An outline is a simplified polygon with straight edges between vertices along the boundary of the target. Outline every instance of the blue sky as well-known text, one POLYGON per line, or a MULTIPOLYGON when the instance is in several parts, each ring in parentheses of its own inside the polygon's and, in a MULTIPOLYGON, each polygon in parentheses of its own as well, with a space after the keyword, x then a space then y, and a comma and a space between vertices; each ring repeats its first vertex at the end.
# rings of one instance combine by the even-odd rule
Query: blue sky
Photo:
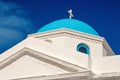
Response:
POLYGON ((0 43, 0 53, 1 53, 8 49, 19 42, 26 38, 27 34, 35 33, 39 28, 51 22, 59 19, 68 18, 68 14, 67 10, 71 8, 73 10, 74 18, 82 21, 88 24, 94 28, 98 33, 106 39, 116 54, 120 54, 120 46, 119 48, 120 42, 120 36, 119 38, 120 32, 120 0, 0 0, 0 43))

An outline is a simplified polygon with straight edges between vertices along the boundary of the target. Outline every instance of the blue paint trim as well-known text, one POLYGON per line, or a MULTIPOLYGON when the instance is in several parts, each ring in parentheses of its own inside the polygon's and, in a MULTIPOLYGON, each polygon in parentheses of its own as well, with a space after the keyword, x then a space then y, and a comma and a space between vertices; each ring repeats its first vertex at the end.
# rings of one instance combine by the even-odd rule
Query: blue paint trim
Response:
POLYGON ((86 55, 87 54, 90 55, 90 50, 88 46, 82 43, 83 44, 79 44, 77 47, 77 51, 81 52, 78 50, 82 47, 84 47, 87 51, 86 55))

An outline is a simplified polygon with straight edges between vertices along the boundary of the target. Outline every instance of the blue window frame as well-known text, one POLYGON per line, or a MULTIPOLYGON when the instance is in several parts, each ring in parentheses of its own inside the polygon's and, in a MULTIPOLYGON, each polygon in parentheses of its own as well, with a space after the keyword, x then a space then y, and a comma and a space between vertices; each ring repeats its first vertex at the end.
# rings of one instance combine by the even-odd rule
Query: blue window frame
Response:
POLYGON ((82 43, 77 46, 77 51, 88 54, 89 55, 90 55, 90 51, 88 46, 82 43))

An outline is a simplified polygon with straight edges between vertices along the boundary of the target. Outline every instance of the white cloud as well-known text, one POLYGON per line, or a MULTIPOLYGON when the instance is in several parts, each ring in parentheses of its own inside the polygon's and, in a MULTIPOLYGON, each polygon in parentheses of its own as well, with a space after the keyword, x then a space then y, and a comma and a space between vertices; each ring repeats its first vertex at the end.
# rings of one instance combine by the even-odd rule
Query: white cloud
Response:
POLYGON ((24 16, 25 12, 26 14, 25 10, 22 9, 21 6, 19 6, 13 3, 4 2, 0 1, 0 53, 12 46, 21 40, 25 38, 25 37, 28 33, 32 33, 35 32, 35 27, 33 27, 33 25, 31 21, 24 16))
POLYGON ((15 29, 19 31, 21 31, 25 33, 29 33, 33 32, 34 28, 32 23, 30 23, 32 22, 27 19, 23 18, 22 18, 16 15, 11 15, 9 16, 2 16, 0 19, 0 26, 1 26, 5 27, 9 29, 10 28, 11 29, 15 29))

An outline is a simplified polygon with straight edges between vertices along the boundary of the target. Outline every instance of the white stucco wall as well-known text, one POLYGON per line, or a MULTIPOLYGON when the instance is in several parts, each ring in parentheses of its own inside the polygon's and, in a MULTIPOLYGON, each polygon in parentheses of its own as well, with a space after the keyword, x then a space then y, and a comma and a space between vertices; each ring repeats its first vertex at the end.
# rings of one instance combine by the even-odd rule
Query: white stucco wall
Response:
POLYGON ((103 47, 103 56, 107 56, 108 53, 106 49, 103 47))
POLYGON ((52 40, 53 43, 45 42, 47 41, 37 39, 31 38, 32 39, 27 46, 29 48, 35 50, 39 52, 43 52, 42 53, 58 59, 62 60, 66 62, 68 62, 75 65, 86 68, 88 68, 88 55, 78 52, 75 50, 69 49, 66 47, 65 46, 65 43, 57 42, 57 43, 52 40), (58 44, 62 45, 60 44, 64 45, 64 46, 58 46, 58 44))
MULTIPOLYGON (((90 66, 93 71, 95 64, 96 66, 97 60, 98 59, 99 61, 99 58, 103 57, 103 47, 102 43, 96 43, 89 41, 78 39, 71 37, 65 36, 61 36, 63 37, 59 37, 51 38, 51 39, 53 43, 54 44, 63 48, 68 51, 71 51, 68 53, 72 53, 71 54, 80 56, 82 57, 80 57, 82 62, 83 62, 80 66, 84 67, 88 69, 89 69, 90 66), (77 49, 77 45, 81 43, 83 43, 89 46, 90 50, 90 57, 91 57, 89 60, 89 55, 87 55, 84 53, 79 52, 75 49, 77 49), (83 57, 83 55, 86 55, 86 57, 83 57), (82 66, 85 65, 87 66, 82 66), (90 64, 91 62, 91 66, 90 64)), ((79 64, 81 63, 80 61, 79 64)))
POLYGON ((44 62, 36 59, 27 55, 26 55, 22 57, 11 64, 7 66, 1 70, 0 71, 0 80, 16 79, 20 78, 31 77, 37 76, 52 75, 61 74, 68 73, 68 72, 59 68, 55 66, 44 62))
POLYGON ((94 68, 94 72, 98 74, 105 73, 119 72, 120 72, 120 55, 115 55, 117 56, 111 56, 103 57, 98 60, 97 61, 96 65, 94 65, 95 67, 94 68))
MULTIPOLYGON (((71 63, 76 64, 80 66, 85 68, 90 69, 93 71, 94 71, 95 66, 97 62, 97 60, 99 60, 102 56, 103 58, 103 47, 102 38, 100 37, 88 36, 84 35, 86 36, 79 38, 75 38, 75 37, 71 35, 72 36, 62 36, 49 38, 52 42, 52 44, 58 47, 60 47, 59 49, 63 48, 63 50, 57 50, 59 51, 65 51, 63 52, 62 52, 64 55, 67 54, 67 55, 65 56, 69 55, 74 56, 72 55, 77 55, 76 58, 76 60, 78 56, 78 62, 77 60, 73 61, 70 61, 72 60, 73 59, 68 57, 70 56, 66 57, 71 60, 67 60, 63 55, 63 57, 63 59, 61 55, 61 59, 66 61, 73 62, 71 63), (77 45, 81 43, 83 43, 89 46, 90 50, 90 57, 92 58, 89 58, 89 56, 83 53, 77 51, 76 48, 77 50, 77 45), (90 40, 87 40, 85 39, 88 38, 90 40), (68 52, 66 53, 65 50, 66 51, 68 52), (85 37, 87 37, 85 38, 83 37, 85 37), (68 53, 70 54, 68 54, 67 53, 68 53)), ((40 40, 39 37, 38 39, 40 40)))

